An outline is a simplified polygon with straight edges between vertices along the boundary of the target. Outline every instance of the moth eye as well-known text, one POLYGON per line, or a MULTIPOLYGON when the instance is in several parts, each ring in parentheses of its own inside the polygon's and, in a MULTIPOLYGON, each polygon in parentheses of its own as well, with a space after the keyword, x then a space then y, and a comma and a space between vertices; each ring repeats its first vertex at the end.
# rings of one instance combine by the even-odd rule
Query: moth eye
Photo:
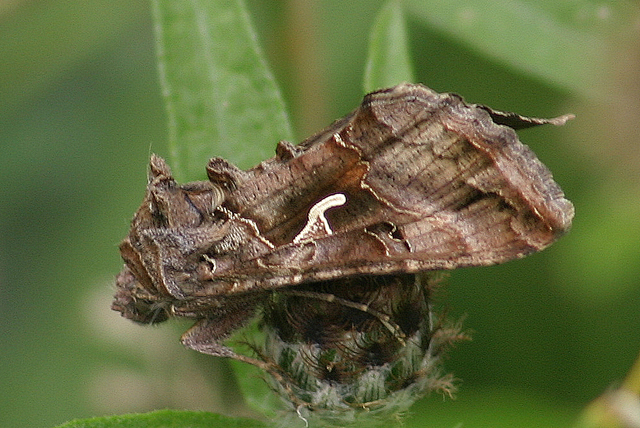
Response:
POLYGON ((132 299, 127 302, 127 316, 134 321, 143 324, 152 324, 164 322, 169 318, 169 315, 164 308, 163 305, 158 304, 156 300, 142 299, 132 299))
POLYGON ((148 324, 154 324, 162 322, 168 320, 169 316, 168 312, 161 306, 157 306, 153 307, 148 320, 148 324))

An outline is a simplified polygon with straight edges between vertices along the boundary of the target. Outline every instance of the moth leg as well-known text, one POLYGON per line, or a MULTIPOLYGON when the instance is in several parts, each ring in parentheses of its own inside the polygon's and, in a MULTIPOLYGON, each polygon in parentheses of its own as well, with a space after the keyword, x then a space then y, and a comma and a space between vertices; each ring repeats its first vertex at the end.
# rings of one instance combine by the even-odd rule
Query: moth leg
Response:
POLYGON ((392 321, 390 316, 374 309, 365 304, 351 301, 337 296, 333 294, 300 290, 284 290, 280 293, 288 295, 316 299, 331 303, 334 302, 344 306, 358 310, 369 314, 376 318, 381 324, 391 332, 394 337, 401 345, 405 346, 405 334, 402 330, 399 325, 392 321))
POLYGON ((269 374, 285 388, 293 403, 299 406, 306 406, 295 395, 289 386, 292 383, 286 379, 276 365, 261 359, 251 357, 237 353, 230 348, 222 344, 221 341, 228 336, 228 331, 225 327, 224 319, 205 318, 200 320, 182 336, 181 341, 184 346, 199 352, 217 357, 221 357, 232 358, 239 361, 253 365, 269 374))
POLYGON ((229 347, 220 343, 224 336, 220 335, 219 320, 215 319, 201 319, 190 329, 182 336, 181 341, 184 346, 202 353, 218 357, 232 358, 241 361, 257 366, 262 369, 267 370, 266 364, 260 360, 245 356, 237 353, 229 347))
POLYGON ((232 349, 220 343, 228 334, 228 330, 225 328, 224 323, 217 319, 204 318, 198 321, 186 332, 181 336, 181 341, 184 346, 202 353, 218 357, 224 357, 235 358, 236 354, 232 349))

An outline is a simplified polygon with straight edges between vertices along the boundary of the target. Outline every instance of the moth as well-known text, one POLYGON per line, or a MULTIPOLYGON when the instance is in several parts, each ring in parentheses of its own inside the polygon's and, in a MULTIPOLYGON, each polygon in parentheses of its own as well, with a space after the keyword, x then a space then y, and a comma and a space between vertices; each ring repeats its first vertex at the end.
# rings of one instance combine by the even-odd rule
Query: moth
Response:
MULTIPOLYGON (((243 359, 221 342, 245 324, 274 290, 295 293, 297 287, 362 276, 404 274, 498 264, 544 249, 569 230, 575 211, 548 170, 518 138, 514 130, 545 124, 563 125, 572 115, 548 119, 529 118, 467 103, 457 94, 437 93, 422 85, 404 84, 367 94, 359 108, 298 145, 280 141, 275 156, 244 172, 222 158, 211 158, 206 167, 208 180, 178 185, 164 159, 152 154, 145 197, 119 250, 126 265, 116 279, 117 292, 111 308, 140 323, 158 323, 174 316, 197 320, 181 339, 185 346, 211 355, 243 359)), ((318 298, 331 298, 318 292, 318 298)))

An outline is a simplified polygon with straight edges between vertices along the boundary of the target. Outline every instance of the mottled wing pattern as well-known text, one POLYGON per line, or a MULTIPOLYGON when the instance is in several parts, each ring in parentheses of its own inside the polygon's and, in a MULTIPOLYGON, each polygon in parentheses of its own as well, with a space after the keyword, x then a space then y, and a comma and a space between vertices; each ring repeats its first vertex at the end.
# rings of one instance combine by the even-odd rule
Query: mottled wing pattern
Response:
POLYGON ((244 242, 227 253, 217 245, 205 250, 206 257, 215 261, 215 267, 201 292, 205 295, 270 288, 350 275, 424 271, 501 263, 545 248, 570 228, 574 208, 553 180, 550 172, 518 138, 513 128, 498 123, 508 123, 519 128, 547 123, 562 124, 568 117, 549 120, 527 118, 465 103, 458 95, 436 93, 423 86, 406 84, 369 94, 361 106, 350 115, 296 147, 281 142, 275 157, 248 171, 242 171, 217 158, 209 164, 210 177, 228 189, 222 207, 229 212, 230 230, 244 242), (309 240, 299 234, 308 229, 316 230, 309 240), (344 195, 345 203, 331 203, 337 195, 344 195), (309 216, 313 210, 323 216, 309 216))

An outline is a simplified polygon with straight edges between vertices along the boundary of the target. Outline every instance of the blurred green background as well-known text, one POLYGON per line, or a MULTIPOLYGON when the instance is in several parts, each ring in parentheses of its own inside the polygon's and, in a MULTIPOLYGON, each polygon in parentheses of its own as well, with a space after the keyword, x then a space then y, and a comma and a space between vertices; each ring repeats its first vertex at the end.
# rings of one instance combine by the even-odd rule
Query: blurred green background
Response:
MULTIPOLYGON (((183 349, 177 339, 184 324, 142 329, 109 310, 114 276, 122 267, 117 248, 143 195, 149 152, 167 155, 165 117, 156 70, 150 5, 147 1, 5 0, 0 3, 0 315, 0 427, 47 427, 75 418, 169 407, 243 413, 224 363, 183 349)), ((521 132, 521 138, 545 161, 577 209, 573 231, 544 253, 505 265, 452 272, 441 298, 452 317, 465 316, 465 326, 473 331, 473 340, 456 347, 446 364, 462 381, 455 402, 434 395, 417 404, 413 418, 431 426, 508 426, 561 426, 570 423, 584 405, 624 377, 640 350, 640 11, 637 3, 617 1, 498 1, 440 2, 406 1, 412 52, 417 80, 439 91, 458 92, 469 101, 533 116, 551 116, 572 112, 578 117, 563 128, 543 128, 521 132), (562 45, 567 47, 554 64, 536 68, 537 60, 562 45), (510 13, 530 15, 530 34, 507 19, 510 13), (497 17, 499 25, 476 26, 483 31, 464 31, 472 23, 497 17), (531 34, 552 35, 531 46, 531 34)), ((250 14, 289 106, 298 140, 358 106, 362 95, 362 80, 369 30, 382 1, 247 0, 250 14)), ((263 144, 275 148, 276 140, 263 144)))

